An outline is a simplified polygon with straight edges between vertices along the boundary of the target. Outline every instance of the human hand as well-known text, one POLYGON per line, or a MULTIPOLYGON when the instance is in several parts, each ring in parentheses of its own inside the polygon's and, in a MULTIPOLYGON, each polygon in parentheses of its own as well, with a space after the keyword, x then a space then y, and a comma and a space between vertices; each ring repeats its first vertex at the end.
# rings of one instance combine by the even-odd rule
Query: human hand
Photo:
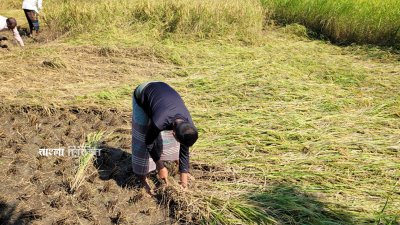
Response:
POLYGON ((189 173, 181 173, 180 176, 180 183, 182 190, 186 191, 187 189, 188 191, 188 179, 189 173))
POLYGON ((168 185, 168 169, 165 167, 161 168, 158 172, 159 178, 163 180, 165 183, 165 185, 168 185))

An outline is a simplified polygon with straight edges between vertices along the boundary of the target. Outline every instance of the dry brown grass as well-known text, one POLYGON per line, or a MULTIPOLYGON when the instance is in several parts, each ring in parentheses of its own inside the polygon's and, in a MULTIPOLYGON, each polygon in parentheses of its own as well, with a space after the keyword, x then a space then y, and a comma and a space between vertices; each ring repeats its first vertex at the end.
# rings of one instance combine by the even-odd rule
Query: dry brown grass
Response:
POLYGON ((43 102, 52 102, 52 104, 57 104, 57 102, 75 102, 83 99, 85 95, 106 90, 112 90, 122 85, 133 88, 133 84, 137 84, 141 81, 149 79, 157 74, 165 73, 171 66, 165 63, 151 49, 141 48, 122 49, 114 48, 106 48, 90 46, 72 47, 61 44, 50 44, 44 49, 35 44, 23 50, 15 48, 10 51, 2 51, 3 58, 0 62, 0 80, 2 84, 0 91, 0 95, 3 102, 21 102, 25 101, 40 105, 43 102), (18 62, 18 66, 9 66, 14 64, 18 62), (78 100, 77 97, 83 97, 78 100))

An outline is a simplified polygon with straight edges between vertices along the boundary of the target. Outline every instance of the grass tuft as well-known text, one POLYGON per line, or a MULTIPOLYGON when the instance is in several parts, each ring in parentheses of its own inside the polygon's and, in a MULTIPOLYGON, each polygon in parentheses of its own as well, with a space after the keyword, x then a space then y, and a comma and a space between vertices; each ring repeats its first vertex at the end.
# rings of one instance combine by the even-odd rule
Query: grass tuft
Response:
POLYGON ((43 66, 55 69, 66 69, 67 67, 67 66, 64 61, 60 58, 54 58, 52 59, 44 60, 42 63, 43 66))
POLYGON ((103 137, 104 133, 105 132, 94 132, 96 133, 91 133, 87 135, 85 144, 81 147, 86 150, 85 151, 79 158, 79 164, 74 178, 70 184, 70 191, 73 193, 80 187, 85 177, 85 173, 87 169, 91 163, 93 159, 95 154, 87 150, 91 149, 95 149, 99 146, 101 138, 103 137))

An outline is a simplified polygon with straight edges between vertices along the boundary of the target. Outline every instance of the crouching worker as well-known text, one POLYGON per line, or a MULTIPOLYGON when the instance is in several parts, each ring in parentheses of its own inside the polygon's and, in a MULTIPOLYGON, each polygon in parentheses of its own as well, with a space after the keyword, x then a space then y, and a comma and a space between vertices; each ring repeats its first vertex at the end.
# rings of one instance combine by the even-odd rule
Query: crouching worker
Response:
POLYGON ((168 186, 168 170, 164 165, 164 161, 174 161, 179 160, 180 183, 183 189, 186 189, 188 184, 189 160, 189 149, 196 141, 198 137, 198 133, 189 112, 180 96, 174 89, 164 82, 148 82, 140 85, 136 88, 133 94, 132 136, 132 160, 133 172, 140 177, 147 190, 150 191, 146 176, 150 171, 157 170, 159 176, 168 186))
MULTIPOLYGON (((8 18, 1 16, 0 17, 0 31, 4 31, 8 30, 12 31, 13 34, 15 39, 22 48, 24 45, 24 43, 17 29, 17 21, 13 18, 8 18)), ((8 39, 4 37, 0 38, 3 39, 0 41, 6 40, 8 39)), ((2 47, 4 46, 3 44, 2 47)))

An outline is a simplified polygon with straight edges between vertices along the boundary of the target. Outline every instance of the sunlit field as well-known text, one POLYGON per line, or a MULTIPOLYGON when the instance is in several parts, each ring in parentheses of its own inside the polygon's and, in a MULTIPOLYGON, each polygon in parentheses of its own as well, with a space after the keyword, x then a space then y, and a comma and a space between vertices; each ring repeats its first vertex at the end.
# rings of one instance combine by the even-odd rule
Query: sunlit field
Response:
MULTIPOLYGON (((78 1, 47 0, 43 2, 44 8, 40 15, 41 33, 35 38, 24 37, 25 49, 12 45, 12 33, 2 32, 10 38, 10 49, 0 49, 1 110, 0 119, 0 176, 3 181, 0 185, 0 224, 276 224, 400 224, 400 106, 399 5, 394 1, 357 1, 209 0, 204 1, 172 0, 161 1, 127 0, 118 1, 104 0, 78 1), (201 135, 191 151, 191 177, 189 191, 184 192, 179 187, 176 172, 172 173, 170 185, 165 189, 158 189, 155 196, 148 198, 131 168, 131 137, 132 91, 137 85, 150 80, 166 81, 181 94, 201 135), (103 149, 100 156, 84 155, 80 157, 58 156, 38 156, 38 150, 45 148, 68 148, 71 146, 103 149)), ((1 0, 0 15, 16 17, 20 26, 28 27, 19 1, 1 0)), ((154 187, 161 185, 155 173, 150 179, 154 187)), ((174 165, 167 166, 174 172, 174 165)))

